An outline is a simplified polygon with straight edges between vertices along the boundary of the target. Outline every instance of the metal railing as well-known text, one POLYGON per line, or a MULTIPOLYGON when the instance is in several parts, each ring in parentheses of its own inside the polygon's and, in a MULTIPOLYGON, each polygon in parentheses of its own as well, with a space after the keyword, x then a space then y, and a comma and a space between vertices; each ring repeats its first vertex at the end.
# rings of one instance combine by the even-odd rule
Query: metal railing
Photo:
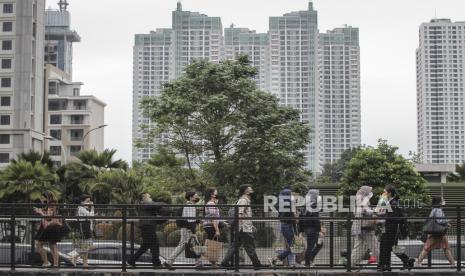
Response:
MULTIPOLYGON (((87 249, 90 269, 120 269, 124 272, 129 268, 127 262, 141 245, 140 220, 157 222, 156 232, 160 249, 160 257, 162 264, 178 244, 181 232, 175 221, 188 218, 180 216, 180 210, 187 206, 196 208, 196 219, 199 223, 196 228, 197 236, 200 243, 195 250, 202 251, 206 250, 204 244, 206 237, 202 222, 213 218, 204 216, 205 205, 163 205, 163 209, 168 212, 161 216, 138 216, 139 205, 95 205, 95 216, 91 217, 93 228, 92 248, 87 249)), ((314 267, 303 266, 305 251, 305 239, 296 238, 290 255, 272 268, 283 269, 326 269, 352 271, 354 269, 376 269, 379 258, 377 250, 380 244, 369 244, 365 253, 360 262, 353 263, 352 258, 355 240, 351 230, 353 223, 366 218, 356 218, 350 213, 330 213, 320 212, 319 218, 285 218, 296 223, 306 220, 319 220, 326 231, 325 236, 321 238, 322 246, 313 261, 314 267)), ((243 250, 232 239, 239 236, 239 221, 251 219, 255 227, 254 239, 257 255, 264 268, 270 268, 269 259, 281 253, 286 247, 280 228, 282 223, 277 213, 265 212, 264 206, 252 205, 253 215, 252 219, 239 217, 239 205, 217 205, 220 211, 220 217, 214 219, 224 221, 218 241, 223 244, 215 264, 203 259, 203 269, 218 269, 226 251, 230 246, 234 246, 234 256, 231 268, 236 271, 253 267, 243 250)), ((43 219, 32 211, 33 207, 44 207, 36 204, 0 204, 0 268, 9 268, 13 270, 20 268, 41 267, 35 240, 37 232, 43 219)), ((456 267, 451 268, 442 252, 435 250, 431 252, 423 265, 413 269, 453 269, 461 272, 464 253, 462 246, 462 215, 461 206, 445 206, 443 209, 450 224, 446 236, 456 260, 456 267)), ((58 205, 59 214, 58 218, 64 219, 71 229, 58 242, 60 267, 73 267, 72 261, 81 240, 73 234, 79 233, 81 222, 89 217, 76 217, 76 210, 79 205, 58 205)), ((432 208, 405 209, 409 232, 408 238, 398 241, 398 249, 410 257, 416 258, 423 247, 423 243, 419 239, 422 233, 422 228, 432 208)), ((186 258, 183 252, 176 260, 173 266, 177 268, 194 268, 195 260, 186 258)), ((135 269, 152 267, 151 257, 148 251, 139 259, 135 269)), ((392 262, 391 269, 409 269, 392 253, 392 262)), ((375 232, 379 240, 382 228, 376 228, 375 232)), ((80 267, 82 260, 77 258, 77 266, 80 267)), ((44 247, 49 255, 51 249, 44 247)))

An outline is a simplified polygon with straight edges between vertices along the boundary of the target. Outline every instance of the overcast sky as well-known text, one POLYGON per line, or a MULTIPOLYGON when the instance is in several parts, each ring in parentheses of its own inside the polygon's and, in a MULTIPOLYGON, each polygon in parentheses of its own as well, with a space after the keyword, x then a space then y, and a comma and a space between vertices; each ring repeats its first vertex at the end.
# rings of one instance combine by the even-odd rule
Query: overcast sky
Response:
MULTIPOLYGON (((407 154, 409 150, 416 151, 416 87, 415 50, 418 44, 418 28, 420 24, 434 18, 450 18, 454 21, 465 21, 465 0, 315 0, 314 5, 318 12, 320 32, 347 24, 360 29, 361 68, 362 126, 362 144, 375 145, 379 138, 387 139, 389 143, 398 146, 401 154, 407 154)), ((132 48, 135 33, 146 33, 157 28, 171 27, 171 13, 176 7, 177 0, 68 0, 70 4, 69 9, 72 15, 72 27, 82 36, 82 41, 74 46, 73 80, 85 82, 81 94, 93 94, 107 103, 105 121, 109 125, 105 130, 105 147, 118 149, 117 157, 131 161, 132 77, 132 48)), ((308 0, 182 0, 183 10, 196 11, 212 16, 220 16, 224 27, 233 23, 238 27, 245 27, 262 32, 268 31, 268 16, 278 16, 291 11, 306 10, 308 0)), ((55 8, 57 0, 47 0, 47 6, 55 8)))

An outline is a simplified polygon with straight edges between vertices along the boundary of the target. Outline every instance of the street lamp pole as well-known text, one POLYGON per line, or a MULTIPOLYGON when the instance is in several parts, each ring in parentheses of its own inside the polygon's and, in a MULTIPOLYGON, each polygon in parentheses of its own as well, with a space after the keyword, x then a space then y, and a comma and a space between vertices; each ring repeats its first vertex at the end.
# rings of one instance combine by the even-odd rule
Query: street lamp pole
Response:
POLYGON ((86 132, 82 139, 82 150, 86 149, 85 148, 85 138, 92 132, 96 130, 101 129, 108 126, 109 125, 104 124, 102 125, 100 125, 86 132))

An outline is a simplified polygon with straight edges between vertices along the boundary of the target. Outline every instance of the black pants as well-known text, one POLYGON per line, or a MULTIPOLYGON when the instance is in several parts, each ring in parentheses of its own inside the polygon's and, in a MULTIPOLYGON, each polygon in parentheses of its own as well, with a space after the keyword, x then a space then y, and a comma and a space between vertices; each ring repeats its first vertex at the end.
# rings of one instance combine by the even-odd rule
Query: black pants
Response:
POLYGON ((215 234, 216 232, 214 227, 206 226, 208 227, 204 227, 204 230, 206 235, 206 239, 213 240, 215 236, 215 234))
POLYGON ((254 266, 260 266, 261 264, 256 253, 253 233, 243 232, 241 231, 238 236, 239 237, 234 237, 234 241, 233 242, 230 246, 222 262, 222 265, 231 265, 231 263, 234 259, 234 255, 235 247, 240 248, 240 246, 243 246, 247 254, 251 260, 254 266))
POLYGON ((316 231, 312 229, 305 229, 305 232, 307 240, 307 247, 305 253, 305 265, 309 265, 314 259, 317 253, 321 250, 321 245, 319 248, 317 244, 319 236, 319 232, 316 231))
POLYGON ((396 243, 396 233, 392 233, 386 232, 381 235, 380 242, 380 248, 379 261, 378 265, 379 267, 390 268, 391 266, 391 254, 392 248, 396 243))
POLYGON ((135 252, 134 259, 131 261, 137 261, 137 259, 149 249, 150 249, 152 257, 152 263, 155 265, 161 265, 161 262, 159 258, 159 245, 158 240, 156 234, 156 229, 155 225, 143 225, 139 228, 141 229, 142 243, 140 247, 136 253, 135 252))

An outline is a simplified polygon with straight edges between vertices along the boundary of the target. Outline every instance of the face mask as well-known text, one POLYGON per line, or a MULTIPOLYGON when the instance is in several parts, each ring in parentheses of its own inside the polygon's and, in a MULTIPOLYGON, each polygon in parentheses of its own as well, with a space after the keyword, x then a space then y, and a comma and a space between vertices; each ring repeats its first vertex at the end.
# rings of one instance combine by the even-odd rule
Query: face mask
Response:
POLYGON ((374 193, 370 192, 367 197, 370 198, 374 195, 372 194, 374 193))
POLYGON ((196 203, 198 203, 200 200, 200 198, 194 198, 193 202, 196 203))

